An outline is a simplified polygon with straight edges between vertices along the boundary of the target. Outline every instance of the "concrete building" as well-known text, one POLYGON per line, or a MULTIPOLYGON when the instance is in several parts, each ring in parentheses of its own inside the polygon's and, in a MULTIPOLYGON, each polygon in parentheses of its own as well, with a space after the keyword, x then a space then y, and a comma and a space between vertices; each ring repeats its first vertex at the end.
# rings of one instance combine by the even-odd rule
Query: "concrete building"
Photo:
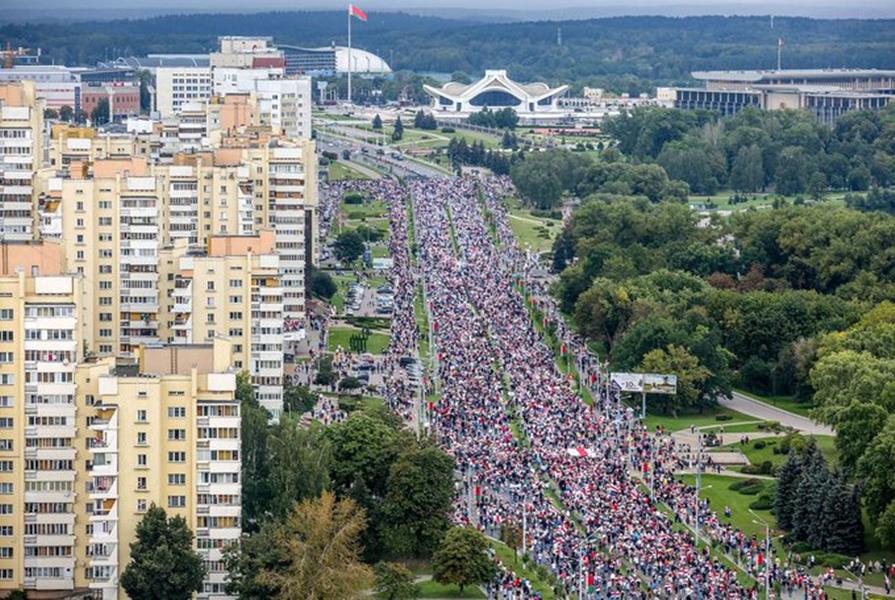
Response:
POLYGON ((469 85, 451 81, 440 88, 424 85, 424 89, 433 99, 432 109, 437 117, 452 115, 464 117, 487 108, 494 109, 512 108, 522 117, 536 117, 542 113, 558 113, 557 99, 568 90, 568 86, 550 87, 544 83, 521 84, 511 80, 505 70, 487 70, 483 78, 469 85))
POLYGON ((766 110, 795 109, 807 110, 824 123, 831 124, 844 113, 855 110, 881 110, 895 97, 895 70, 859 69, 800 69, 796 70, 710 71, 692 73, 693 78, 704 82, 704 88, 674 88, 663 90, 661 96, 669 98, 668 104, 677 108, 715 110, 727 115, 734 114, 747 107, 752 107, 766 110))
POLYGON ((210 67, 158 67, 155 72, 156 80, 156 109, 162 117, 169 117, 175 115, 184 104, 197 101, 206 103, 212 94, 212 72, 210 67))
POLYGON ((128 598, 119 585, 120 574, 129 561, 130 544, 135 540, 137 524, 152 504, 162 507, 172 516, 182 516, 195 533, 197 550, 205 561, 207 572, 204 586, 197 598, 225 598, 226 573, 222 560, 222 551, 239 537, 241 529, 240 438, 239 402, 235 399, 236 375, 230 367, 231 344, 218 338, 209 344, 139 347, 135 361, 124 362, 107 359, 82 364, 77 368, 79 406, 89 415, 87 448, 90 458, 85 476, 87 493, 87 521, 77 533, 78 544, 87 547, 85 579, 98 598, 113 600, 128 598))
POLYGON ((34 236, 36 211, 33 201, 33 180, 35 172, 42 167, 44 127, 43 113, 44 103, 37 95, 36 85, 29 81, 0 83, 0 144, 4 148, 0 157, 0 241, 31 240, 34 236))
POLYGON ((57 65, 23 65, 15 66, 11 69, 0 69, 0 82, 29 81, 33 82, 37 97, 42 98, 45 107, 58 110, 66 105, 77 113, 81 108, 80 103, 81 85, 80 81, 70 68, 57 65))
POLYGON ((82 86, 81 91, 81 107, 86 117, 91 118, 92 112, 103 98, 107 100, 112 113, 112 120, 118 120, 130 116, 140 114, 140 90, 139 85, 118 83, 116 84, 109 84, 82 86))
POLYGON ((263 230, 256 236, 210 236, 206 253, 181 255, 170 299, 166 299, 169 313, 161 318, 170 324, 169 340, 176 344, 187 344, 212 340, 217 337, 224 337, 232 343, 231 363, 236 371, 249 371, 258 402, 270 411, 274 419, 278 419, 283 409, 283 289, 280 283, 279 258, 275 251, 275 236, 272 230, 263 230))
POLYGON ((83 484, 84 460, 78 460, 75 371, 85 341, 79 319, 83 309, 80 277, 62 274, 61 249, 54 244, 0 244, 0 506, 0 592, 21 589, 48 597, 76 597, 76 593, 86 591, 86 584, 75 565, 79 547, 74 528, 78 517, 78 483, 83 484))

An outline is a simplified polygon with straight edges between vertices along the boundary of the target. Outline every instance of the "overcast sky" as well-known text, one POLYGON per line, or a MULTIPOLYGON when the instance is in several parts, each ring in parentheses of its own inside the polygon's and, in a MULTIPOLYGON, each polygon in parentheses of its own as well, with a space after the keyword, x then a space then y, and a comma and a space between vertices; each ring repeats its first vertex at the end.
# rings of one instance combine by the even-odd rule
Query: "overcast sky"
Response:
MULTIPOLYGON (((513 13, 518 19, 527 13, 536 18, 558 11, 565 17, 574 18, 574 9, 579 9, 584 17, 597 16, 602 11, 608 14, 767 14, 821 16, 895 17, 895 0, 860 0, 852 2, 837 0, 799 0, 783 2, 768 0, 356 0, 356 4, 367 10, 405 10, 409 12, 439 12, 458 8, 513 13)), ((121 11, 126 10, 149 11, 156 13, 166 11, 230 11, 251 12, 267 10, 341 9, 347 6, 347 0, 85 0, 75 2, 71 0, 0 0, 0 6, 16 11, 23 10, 27 11, 53 9, 94 11, 99 10, 121 11)))

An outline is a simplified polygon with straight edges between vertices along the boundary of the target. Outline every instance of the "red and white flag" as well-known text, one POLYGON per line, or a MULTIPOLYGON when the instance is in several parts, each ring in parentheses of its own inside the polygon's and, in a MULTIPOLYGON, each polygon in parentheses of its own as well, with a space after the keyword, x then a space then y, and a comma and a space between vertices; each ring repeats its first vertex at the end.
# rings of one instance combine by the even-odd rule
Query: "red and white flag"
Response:
POLYGON ((367 21, 368 18, 366 12, 359 7, 353 4, 349 4, 348 12, 349 10, 349 16, 353 16, 356 17, 362 21, 367 21))

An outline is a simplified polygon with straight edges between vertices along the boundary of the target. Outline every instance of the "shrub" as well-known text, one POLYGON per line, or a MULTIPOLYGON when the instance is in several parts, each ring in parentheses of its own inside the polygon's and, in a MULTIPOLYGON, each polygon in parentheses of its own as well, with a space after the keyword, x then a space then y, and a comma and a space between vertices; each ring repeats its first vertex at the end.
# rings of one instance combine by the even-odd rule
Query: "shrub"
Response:
POLYGON ((767 445, 767 443, 763 440, 758 440, 753 443, 753 448, 757 450, 759 450, 764 449, 767 445))
POLYGON ((443 127, 441 130, 442 133, 450 134, 451 133, 455 133, 455 128, 451 127, 443 127))
POLYGON ((729 421, 733 419, 732 415, 726 414, 720 414, 715 416, 715 420, 720 422, 729 421))
POLYGON ((364 200, 364 195, 359 192, 346 192, 343 197, 343 201, 347 204, 351 204, 355 205, 362 204, 364 200))
POLYGON ((771 496, 767 494, 761 494, 757 500, 749 504, 749 508, 753 510, 770 510, 773 506, 773 500, 771 496))
POLYGON ((744 495, 756 495, 763 491, 765 487, 765 483, 758 479, 751 479, 742 479, 730 484, 729 489, 744 495))

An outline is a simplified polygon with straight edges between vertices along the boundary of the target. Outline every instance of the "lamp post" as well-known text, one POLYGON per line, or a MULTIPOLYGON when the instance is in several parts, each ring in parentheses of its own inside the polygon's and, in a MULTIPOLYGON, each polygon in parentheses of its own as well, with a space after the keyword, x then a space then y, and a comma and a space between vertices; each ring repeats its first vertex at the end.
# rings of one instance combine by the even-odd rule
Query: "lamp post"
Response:
POLYGON ((770 566, 771 562, 770 555, 770 531, 769 524, 761 518, 750 508, 749 511, 755 518, 752 522, 758 525, 763 525, 765 529, 765 600, 769 600, 770 580, 770 566))

